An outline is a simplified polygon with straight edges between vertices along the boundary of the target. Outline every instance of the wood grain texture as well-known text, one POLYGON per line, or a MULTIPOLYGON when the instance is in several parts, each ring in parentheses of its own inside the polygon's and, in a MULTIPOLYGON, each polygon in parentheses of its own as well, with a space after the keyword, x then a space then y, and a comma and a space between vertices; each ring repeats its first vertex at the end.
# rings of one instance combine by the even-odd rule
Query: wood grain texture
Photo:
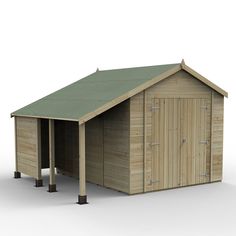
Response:
POLYGON ((143 184, 144 174, 144 165, 147 165, 146 164, 146 156, 144 161, 144 148, 143 144, 144 140, 144 98, 143 93, 138 93, 140 94, 136 95, 130 99, 130 193, 132 194, 136 193, 143 192, 143 188, 144 182, 143 184), (145 160, 145 164, 144 163, 145 160))
POLYGON ((79 126, 79 195, 81 196, 85 196, 86 194, 86 175, 85 152, 85 123, 80 125, 79 126))
POLYGON ((104 114, 104 186, 118 190, 124 192, 129 193, 130 179, 129 174, 130 170, 129 153, 129 101, 126 101, 111 109, 104 114))
POLYGON ((212 134, 211 153, 211 181, 221 181, 222 179, 223 159, 223 126, 224 118, 223 120, 224 112, 224 97, 221 95, 213 91, 212 94, 212 129, 211 136, 212 134))
POLYGON ((41 176, 41 161, 40 150, 41 146, 40 141, 40 125, 38 119, 32 118, 30 118, 16 117, 16 155, 17 159, 18 171, 35 178, 40 180, 41 176))
POLYGON ((143 93, 140 93, 130 98, 130 179, 130 189, 131 193, 143 192, 142 186, 145 185, 145 191, 151 191, 166 188, 189 185, 199 182, 209 182, 210 162, 210 156, 211 148, 210 144, 211 122, 211 95, 212 89, 185 71, 180 71, 175 74, 156 84, 146 90, 146 117, 145 121, 146 127, 146 162, 142 164, 143 156, 143 142, 144 138, 143 134, 144 124, 143 126, 144 118, 143 113, 144 109, 143 98, 143 93), (180 115, 180 103, 178 99, 186 99, 185 112, 183 112, 184 118, 187 123, 187 127, 184 131, 187 136, 191 138, 190 146, 183 152, 182 167, 180 159, 180 144, 181 140, 180 131, 181 126, 180 115), (204 156, 204 161, 195 162, 195 153, 197 153, 197 148, 201 152, 201 156, 204 156), (164 145, 153 145, 152 144, 165 142, 172 147, 170 148, 164 145), (153 159, 153 153, 155 149, 160 158, 153 159), (202 128, 202 136, 197 132, 196 125, 202 128), (153 125, 153 119, 159 119, 160 125, 153 125), (208 108, 205 113, 200 112, 200 106, 208 108), (199 144, 200 138, 201 141, 208 140, 208 145, 199 144), (201 176, 196 177, 196 171, 201 172, 201 176), (204 127, 199 123, 204 122, 204 127), (144 177, 144 165, 145 167, 145 179, 144 177), (157 172, 153 172, 155 167, 157 172), (159 138, 160 135, 165 138, 159 138), (166 106, 162 105, 166 102, 166 106), (155 108, 159 106, 159 110, 155 108), (182 168, 182 175, 180 172, 182 168))
POLYGON ((98 184, 103 186, 103 162, 104 164, 103 155, 103 118, 104 117, 100 116, 92 119, 87 122, 86 123, 86 131, 85 129, 86 135, 86 177, 87 181, 98 184))

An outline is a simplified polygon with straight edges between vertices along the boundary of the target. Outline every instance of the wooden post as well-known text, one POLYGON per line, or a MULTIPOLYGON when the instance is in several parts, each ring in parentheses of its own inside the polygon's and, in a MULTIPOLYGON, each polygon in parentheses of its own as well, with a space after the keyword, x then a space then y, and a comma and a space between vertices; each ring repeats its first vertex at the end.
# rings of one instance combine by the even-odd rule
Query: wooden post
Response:
POLYGON ((146 108, 147 104, 146 91, 145 89, 143 92, 143 192, 146 192, 146 145, 147 141, 146 134, 146 123, 147 117, 146 117, 147 115, 146 108))
POLYGON ((43 185, 41 166, 41 119, 38 118, 37 121, 37 129, 36 127, 37 131, 37 148, 36 146, 37 152, 37 162, 38 160, 37 167, 37 178, 35 180, 35 187, 42 187, 43 185))
POLYGON ((85 123, 84 123, 80 125, 79 126, 79 189, 78 204, 87 204, 86 187, 86 176, 85 167, 86 169, 85 160, 85 123))
POLYGON ((14 178, 21 178, 21 174, 18 170, 18 166, 17 153, 17 117, 14 118, 15 126, 15 167, 14 178))
POLYGON ((48 192, 56 192, 55 175, 55 150, 54 133, 54 120, 50 119, 49 120, 49 166, 50 170, 49 183, 49 187, 48 192))

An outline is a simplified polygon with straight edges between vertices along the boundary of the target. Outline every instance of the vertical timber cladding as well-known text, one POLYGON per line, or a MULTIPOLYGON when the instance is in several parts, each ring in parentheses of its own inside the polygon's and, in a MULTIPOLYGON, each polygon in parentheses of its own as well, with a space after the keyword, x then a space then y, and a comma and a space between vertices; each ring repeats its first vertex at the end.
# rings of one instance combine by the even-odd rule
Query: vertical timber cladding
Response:
POLYGON ((210 154, 209 150, 210 144, 210 108, 208 99, 195 98, 191 99, 186 98, 182 99, 177 98, 171 99, 160 98, 153 101, 152 136, 152 177, 149 184, 152 185, 153 190, 163 189, 196 184, 209 182, 210 166, 210 154))
MULTIPOLYGON (((172 179, 171 181, 163 180, 159 181, 158 176, 153 175, 153 165, 156 160, 153 160, 153 156, 154 148, 158 149, 158 141, 156 141, 154 135, 158 135, 158 133, 154 134, 152 125, 153 123, 154 116, 153 112, 158 104, 154 103, 160 103, 160 99, 170 99, 171 101, 167 108, 170 109, 163 112, 167 115, 170 110, 178 116, 178 120, 174 120, 170 115, 170 123, 172 119, 173 130, 167 131, 172 133, 166 142, 171 142, 175 151, 178 148, 177 143, 179 143, 181 138, 185 138, 180 136, 180 122, 181 118, 186 120, 189 124, 195 121, 187 116, 181 115, 180 111, 181 107, 191 113, 191 109, 197 109, 197 104, 202 107, 201 113, 206 108, 204 115, 206 120, 206 138, 210 138, 207 140, 200 140, 202 144, 190 145, 190 148, 184 148, 182 152, 183 158, 183 168, 186 164, 184 159, 186 152, 189 153, 194 151, 192 149, 198 145, 202 147, 198 150, 201 152, 206 152, 206 169, 196 181, 197 182, 205 182, 209 181, 209 174, 208 172, 211 165, 210 159, 211 145, 210 131, 211 127, 210 123, 211 121, 211 97, 212 89, 207 86, 195 78, 191 75, 184 71, 180 71, 175 74, 156 84, 146 90, 146 106, 145 125, 146 135, 145 140, 143 131, 144 129, 143 118, 144 106, 143 102, 144 100, 143 92, 140 93, 130 98, 130 173, 130 193, 137 193, 141 192, 152 191, 156 188, 168 188, 172 186, 190 184, 195 180, 187 176, 191 174, 189 172, 180 172, 180 167, 176 168, 173 173, 168 174, 168 178, 172 179), (146 140, 145 155, 145 164, 141 163, 144 161, 143 154, 143 141, 146 140), (178 175, 177 179, 171 177, 178 175), (175 101, 174 99, 179 99, 179 102, 175 101), (145 167, 145 171, 143 171, 144 165, 145 167)), ((183 131, 182 136, 187 134, 187 138, 193 136, 191 128, 183 131)), ((176 163, 180 159, 180 150, 177 158, 176 163)), ((160 170, 162 175, 164 175, 164 169, 160 170)), ((167 161, 161 160, 166 165, 167 161)), ((160 151, 164 152, 164 149, 160 151)), ((164 132, 165 130, 159 131, 164 132)), ((171 149, 170 156, 172 151, 171 149)))
POLYGON ((41 143, 40 120, 35 118, 15 117, 16 121, 16 167, 17 171, 21 172, 37 179, 41 179, 41 143))

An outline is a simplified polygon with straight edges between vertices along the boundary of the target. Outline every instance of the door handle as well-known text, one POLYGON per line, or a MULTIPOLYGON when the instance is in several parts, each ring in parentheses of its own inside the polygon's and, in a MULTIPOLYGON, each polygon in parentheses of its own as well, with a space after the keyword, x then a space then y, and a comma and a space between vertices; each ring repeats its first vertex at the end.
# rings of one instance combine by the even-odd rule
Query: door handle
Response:
POLYGON ((186 143, 186 138, 183 138, 182 141, 182 143, 186 143))

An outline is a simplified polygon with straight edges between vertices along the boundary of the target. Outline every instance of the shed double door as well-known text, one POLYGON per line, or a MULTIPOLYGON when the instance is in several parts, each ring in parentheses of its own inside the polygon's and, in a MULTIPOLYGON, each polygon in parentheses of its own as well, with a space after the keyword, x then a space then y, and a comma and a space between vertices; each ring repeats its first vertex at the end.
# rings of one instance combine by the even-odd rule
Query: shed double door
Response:
POLYGON ((209 182, 210 164, 209 165, 210 157, 210 110, 209 99, 181 98, 154 98, 152 106, 152 137, 151 148, 152 158, 151 177, 150 184, 153 190, 158 190, 163 189, 209 182))

